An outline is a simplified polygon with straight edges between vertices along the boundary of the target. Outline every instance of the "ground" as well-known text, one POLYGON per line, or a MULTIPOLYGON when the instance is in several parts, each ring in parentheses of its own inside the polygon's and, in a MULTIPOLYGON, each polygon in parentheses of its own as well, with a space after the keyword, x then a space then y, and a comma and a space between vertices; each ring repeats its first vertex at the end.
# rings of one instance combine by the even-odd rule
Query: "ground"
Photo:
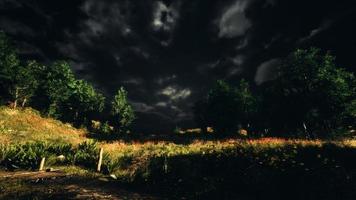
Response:
POLYGON ((356 163, 352 161, 356 154, 356 139, 351 137, 334 140, 315 140, 272 138, 254 138, 235 136, 228 138, 218 138, 212 134, 203 135, 196 133, 173 134, 168 136, 141 136, 122 138, 114 141, 98 140, 94 143, 88 142, 93 140, 90 133, 84 129, 75 129, 70 125, 40 115, 37 111, 30 109, 12 109, 0 106, 0 199, 182 199, 183 195, 187 199, 262 199, 276 199, 276 193, 283 200, 287 194, 289 199, 344 199, 356 199, 356 163), (95 173, 100 148, 104 149, 102 173, 95 173), (45 167, 57 170, 53 172, 35 172, 45 154, 46 158, 45 167), (11 170, 31 169, 33 170, 12 172, 11 170), (57 159, 60 155, 64 157, 64 162, 57 159))
POLYGON ((90 177, 75 175, 69 175, 65 172, 61 171, 53 172, 28 172, 24 171, 18 172, 8 172, 2 171, 0 174, 0 199, 62 199, 89 200, 99 200, 103 199, 114 200, 136 199, 143 200, 158 200, 164 198, 159 198, 152 195, 146 194, 142 191, 137 192, 126 189, 116 183, 109 177, 102 176, 90 177))

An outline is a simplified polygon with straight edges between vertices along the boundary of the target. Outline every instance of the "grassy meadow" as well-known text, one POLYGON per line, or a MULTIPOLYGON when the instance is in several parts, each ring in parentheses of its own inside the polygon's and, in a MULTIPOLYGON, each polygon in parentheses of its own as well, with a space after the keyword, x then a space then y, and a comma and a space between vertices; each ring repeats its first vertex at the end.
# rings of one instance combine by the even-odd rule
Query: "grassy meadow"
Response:
POLYGON ((46 157, 46 167, 74 169, 80 168, 94 172, 98 161, 100 148, 105 149, 101 174, 110 175, 115 184, 133 187, 144 188, 170 198, 203 199, 259 199, 263 197, 268 198, 282 199, 289 195, 289 199, 353 199, 356 195, 356 163, 354 159, 356 155, 356 140, 352 139, 326 140, 312 140, 269 138, 252 139, 230 138, 214 140, 197 138, 184 142, 159 140, 143 141, 97 141, 87 138, 90 134, 85 130, 79 130, 55 120, 41 117, 37 112, 29 109, 18 110, 2 107, 0 111, 0 164, 4 171, 29 170, 37 170, 42 157, 46 157), (65 157, 59 159, 60 154, 65 157))
POLYGON ((52 142, 54 143, 59 142, 63 142, 73 144, 77 144, 85 140, 85 130, 81 130, 73 128, 70 124, 64 124, 60 121, 49 118, 41 117, 39 113, 35 110, 28 108, 22 110, 20 109, 11 109, 7 107, 0 107, 0 142, 3 144, 14 144, 25 143, 29 141, 35 141, 52 142))

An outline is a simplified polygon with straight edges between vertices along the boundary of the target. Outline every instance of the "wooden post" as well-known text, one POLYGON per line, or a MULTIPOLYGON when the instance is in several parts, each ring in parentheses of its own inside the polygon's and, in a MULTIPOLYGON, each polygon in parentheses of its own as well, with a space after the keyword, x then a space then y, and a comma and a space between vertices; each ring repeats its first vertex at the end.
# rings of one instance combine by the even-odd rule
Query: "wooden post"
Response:
POLYGON ((101 170, 102 161, 103 157, 103 148, 101 148, 100 151, 99 155, 99 159, 97 167, 97 171, 100 172, 101 170))
POLYGON ((43 171, 44 170, 45 158, 46 157, 43 157, 40 163, 39 171, 43 171))
POLYGON ((17 87, 16 86, 15 95, 14 108, 16 109, 17 108, 18 94, 19 92, 17 87))

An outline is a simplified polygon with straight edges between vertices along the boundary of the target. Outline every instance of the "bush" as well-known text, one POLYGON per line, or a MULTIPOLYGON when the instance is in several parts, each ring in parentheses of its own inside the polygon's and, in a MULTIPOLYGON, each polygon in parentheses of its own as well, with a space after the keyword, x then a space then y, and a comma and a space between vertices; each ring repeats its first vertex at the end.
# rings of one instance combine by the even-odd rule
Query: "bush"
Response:
POLYGON ((98 161, 99 155, 99 150, 97 146, 97 143, 92 141, 86 141, 78 145, 78 147, 74 150, 75 152, 73 158, 73 164, 80 165, 89 168, 95 168, 96 162, 98 161))
POLYGON ((22 145, 18 145, 8 146, 9 147, 2 146, 1 150, 2 160, 1 165, 5 166, 8 169, 16 169, 20 168, 27 169, 34 169, 38 168, 40 160, 44 157, 48 156, 48 152, 46 152, 46 150, 47 146, 43 143, 36 142, 32 143, 27 143, 22 145))
POLYGON ((246 129, 250 127, 257 112, 257 98, 251 93, 249 83, 242 79, 237 87, 232 86, 224 81, 220 80, 216 82, 216 83, 205 98, 195 103, 194 108, 194 117, 196 122, 201 129, 205 131, 207 127, 213 127, 214 130, 220 134, 230 134, 235 133, 238 128, 244 128, 246 129))
POLYGON ((117 92, 112 102, 111 103, 111 114, 113 119, 113 123, 116 130, 116 132, 126 132, 129 127, 135 119, 135 115, 134 111, 132 107, 129 103, 127 97, 127 92, 122 86, 117 92))

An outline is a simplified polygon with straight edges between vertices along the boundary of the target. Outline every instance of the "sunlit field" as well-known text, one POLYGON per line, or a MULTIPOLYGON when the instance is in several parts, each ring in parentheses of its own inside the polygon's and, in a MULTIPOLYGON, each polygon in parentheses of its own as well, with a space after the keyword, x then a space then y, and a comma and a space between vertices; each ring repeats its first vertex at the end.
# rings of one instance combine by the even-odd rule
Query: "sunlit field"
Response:
POLYGON ((0 165, 5 170, 37 170, 42 157, 46 157, 46 168, 58 168, 70 174, 72 169, 83 169, 88 174, 96 171, 100 148, 104 150, 103 161, 100 173, 104 176, 108 176, 115 183, 150 191, 169 198, 207 199, 226 198, 258 198, 262 196, 269 198, 282 198, 285 194, 296 193, 304 198, 320 199, 319 198, 333 199, 341 196, 344 200, 354 196, 356 165, 353 161, 356 154, 356 140, 351 138, 335 140, 314 140, 271 138, 260 138, 256 139, 235 137, 231 138, 209 139, 198 134, 188 140, 178 140, 182 137, 189 137, 189 135, 179 135, 176 140, 167 140, 156 138, 137 140, 120 139, 116 141, 94 141, 86 130, 79 130, 55 120, 44 118, 31 109, 15 110, 3 107, 0 113, 1 134, 0 155, 0 165), (61 155, 62 159, 57 158, 61 155))
POLYGON ((57 142, 64 142, 73 144, 77 144, 85 140, 85 131, 83 130, 73 128, 71 124, 65 124, 57 120, 51 118, 47 118, 41 117, 39 113, 32 109, 26 109, 22 110, 12 109, 4 106, 0 108, 0 142, 3 144, 10 143, 15 144, 24 143, 32 141, 57 142))

